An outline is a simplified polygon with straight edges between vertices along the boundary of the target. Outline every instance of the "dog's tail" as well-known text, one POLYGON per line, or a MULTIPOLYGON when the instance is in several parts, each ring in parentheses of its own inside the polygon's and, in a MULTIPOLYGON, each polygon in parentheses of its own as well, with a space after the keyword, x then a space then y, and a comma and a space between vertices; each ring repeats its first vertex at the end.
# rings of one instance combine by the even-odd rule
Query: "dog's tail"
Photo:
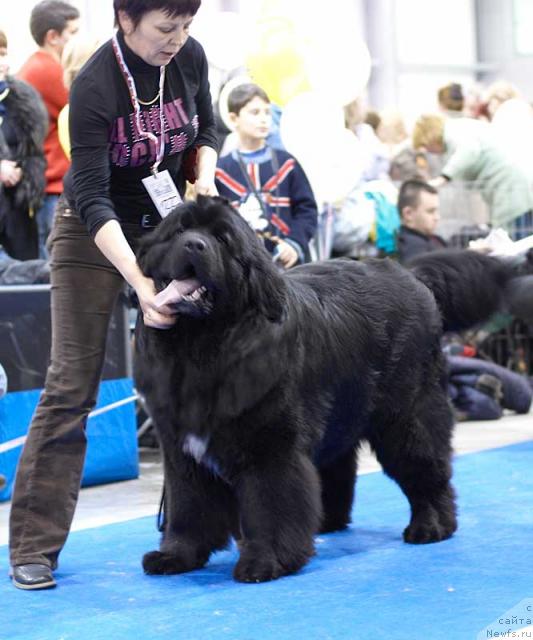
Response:
POLYGON ((505 312, 520 316, 524 319, 533 321, 533 275, 527 275, 530 270, 527 259, 518 265, 515 260, 492 257, 470 250, 444 250, 425 254, 414 258, 407 266, 432 292, 441 311, 444 331, 458 331, 472 327, 487 320, 496 312, 505 312), (531 318, 524 317, 531 313, 531 318))

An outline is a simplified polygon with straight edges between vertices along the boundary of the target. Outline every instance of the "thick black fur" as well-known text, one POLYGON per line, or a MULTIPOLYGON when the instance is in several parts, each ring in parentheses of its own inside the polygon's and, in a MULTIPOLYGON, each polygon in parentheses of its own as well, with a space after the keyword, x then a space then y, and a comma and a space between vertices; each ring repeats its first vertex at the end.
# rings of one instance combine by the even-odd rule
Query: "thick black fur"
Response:
MULTIPOLYGON (((148 329, 140 319, 136 331, 135 379, 139 390, 144 395, 160 437, 164 459, 166 491, 165 505, 166 523, 159 551, 147 552, 142 563, 148 574, 175 574, 204 566, 212 552, 224 548, 233 535, 241 551, 233 576, 243 582, 267 581, 299 570, 314 553, 314 534, 344 529, 350 521, 359 443, 369 441, 386 473, 398 483, 411 505, 411 519, 403 534, 406 543, 431 543, 451 537, 457 526, 453 490, 450 483, 452 415, 447 397, 440 343, 442 317, 430 289, 411 272, 388 260, 370 260, 364 263, 341 259, 306 265, 280 274, 246 222, 223 200, 206 198, 182 206, 144 240, 137 255, 141 268, 161 289, 171 280, 195 276, 207 290, 197 302, 181 301, 176 326, 169 330, 148 329), (190 441, 204 443, 206 449, 193 451, 190 441)), ((465 290, 452 299, 454 312, 470 319, 460 300, 481 287, 478 281, 463 284, 460 277, 450 285, 465 290)), ((447 296, 446 281, 453 282, 436 267, 439 299, 447 296)), ((460 263, 441 263, 444 271, 462 270, 460 263)), ((488 272, 475 269, 474 277, 484 283, 488 272)), ((417 277, 430 278, 421 266, 416 268, 417 277)))

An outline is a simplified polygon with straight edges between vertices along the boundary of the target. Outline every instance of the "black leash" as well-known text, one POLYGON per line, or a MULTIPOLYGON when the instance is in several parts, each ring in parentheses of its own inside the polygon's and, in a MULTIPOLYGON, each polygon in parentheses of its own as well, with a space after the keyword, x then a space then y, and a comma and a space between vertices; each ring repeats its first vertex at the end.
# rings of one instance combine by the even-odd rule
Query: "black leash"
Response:
POLYGON ((165 485, 163 482, 162 493, 159 508, 157 516, 156 527, 159 532, 164 532, 164 530, 166 523, 164 506, 165 494, 166 493, 165 489, 165 485))

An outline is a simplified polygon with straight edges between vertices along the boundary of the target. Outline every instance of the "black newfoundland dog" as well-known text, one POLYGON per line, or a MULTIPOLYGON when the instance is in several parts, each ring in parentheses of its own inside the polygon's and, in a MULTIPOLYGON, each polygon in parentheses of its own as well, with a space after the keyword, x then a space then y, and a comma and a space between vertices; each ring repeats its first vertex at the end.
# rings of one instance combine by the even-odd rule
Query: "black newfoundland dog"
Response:
POLYGON ((344 529, 350 521, 359 442, 368 440, 385 472, 398 483, 411 505, 411 518, 402 536, 409 543, 432 543, 451 537, 457 526, 451 475, 452 413, 448 402, 441 348, 442 314, 448 326, 458 327, 490 314, 500 304, 493 283, 506 281, 506 270, 496 261, 474 253, 448 254, 408 271, 390 260, 355 261, 343 259, 311 264, 280 273, 246 222, 221 198, 204 198, 180 207, 143 241, 137 255, 142 270, 161 290, 172 281, 185 282, 182 293, 175 302, 179 320, 171 330, 151 329, 139 320, 136 331, 135 377, 138 389, 144 395, 161 441, 165 473, 165 526, 159 550, 145 554, 142 565, 147 574, 176 574, 205 566, 212 552, 225 548, 233 535, 241 553, 233 577, 246 583, 270 580, 298 571, 314 553, 314 534, 344 529))

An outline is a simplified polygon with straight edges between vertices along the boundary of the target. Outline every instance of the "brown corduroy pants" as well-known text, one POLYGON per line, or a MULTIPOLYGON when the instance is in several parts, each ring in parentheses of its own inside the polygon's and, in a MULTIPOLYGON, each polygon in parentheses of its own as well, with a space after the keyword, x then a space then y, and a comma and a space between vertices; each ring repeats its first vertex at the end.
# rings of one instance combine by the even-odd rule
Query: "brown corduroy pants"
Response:
POLYGON ((61 198, 58 206, 50 242, 52 264, 51 277, 52 286, 51 297, 52 334, 51 359, 46 378, 45 387, 36 410, 18 466, 10 516, 10 558, 12 566, 30 563, 39 563, 55 568, 58 556, 67 538, 78 497, 86 449, 85 423, 95 404, 104 361, 108 325, 116 298, 123 285, 123 278, 99 250, 78 217, 61 198))

